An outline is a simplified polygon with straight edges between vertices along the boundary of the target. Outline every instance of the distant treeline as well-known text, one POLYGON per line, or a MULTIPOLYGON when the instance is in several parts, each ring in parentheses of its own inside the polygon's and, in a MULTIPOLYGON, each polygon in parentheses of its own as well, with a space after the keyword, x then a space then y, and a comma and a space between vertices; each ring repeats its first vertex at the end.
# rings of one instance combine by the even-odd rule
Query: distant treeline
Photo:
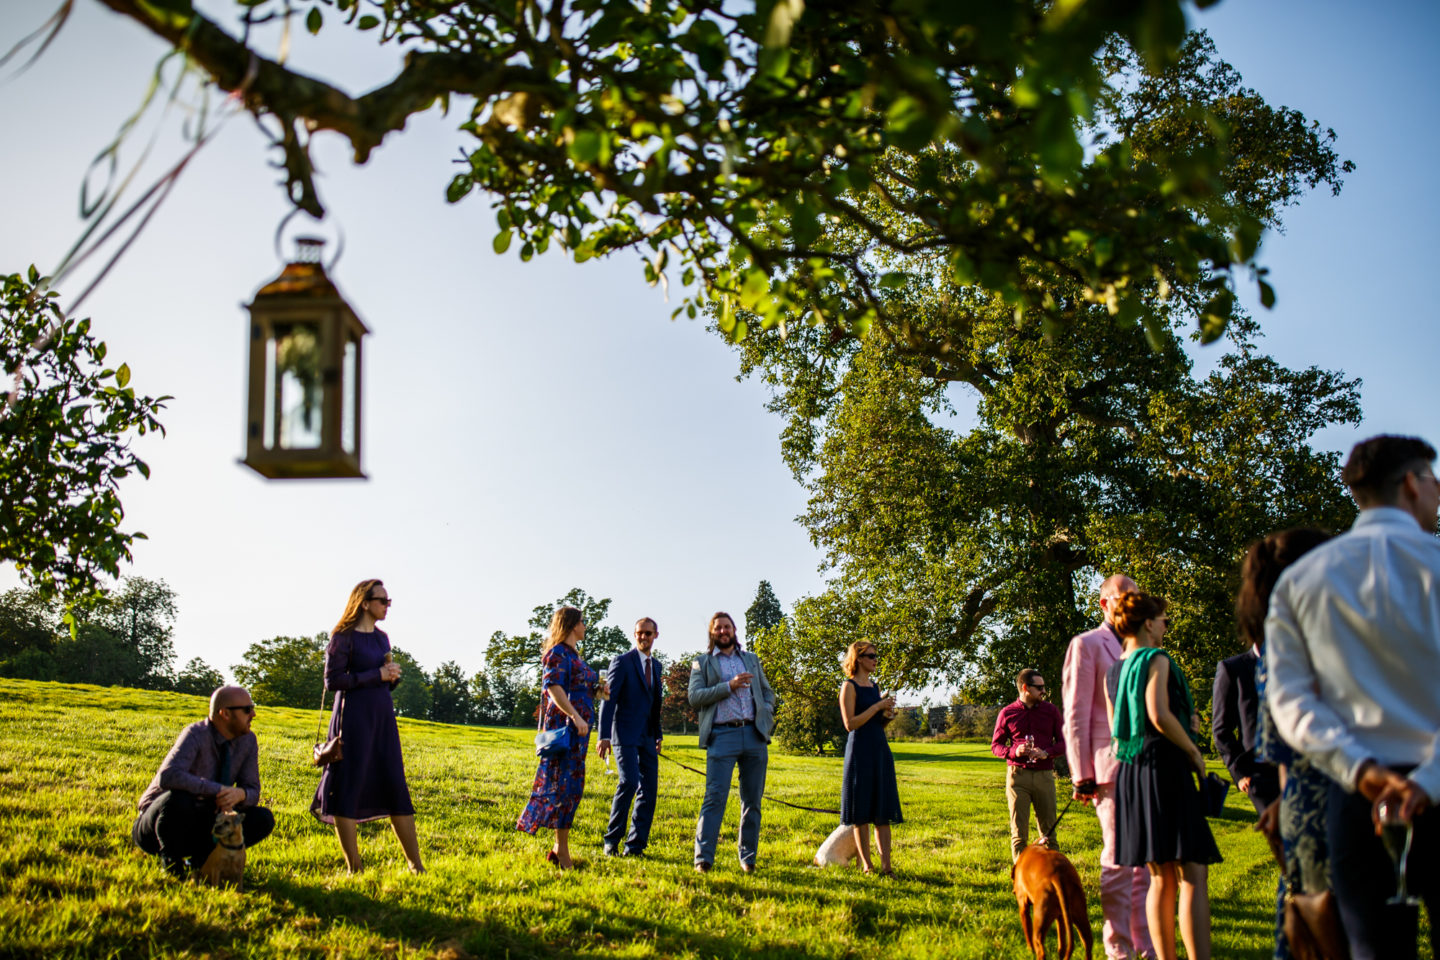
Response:
MULTIPOLYGON (((33 590, 13 589, 0 595, 0 677, 169 690, 206 695, 225 681, 220 671, 196 657, 176 672, 173 631, 178 599, 166 582, 131 576, 105 598, 84 609, 67 611, 62 604, 43 601, 33 590)), ((393 657, 403 668, 403 682, 393 691, 397 715, 444 723, 533 726, 540 697, 538 666, 544 632, 556 607, 569 604, 583 610, 588 626, 583 656, 599 669, 631 646, 625 629, 604 623, 611 601, 592 597, 577 587, 555 602, 536 606, 523 635, 496 631, 489 640, 482 669, 470 675, 452 659, 429 671, 401 646, 393 648, 393 657)), ((278 637, 253 642, 230 671, 259 704, 311 708, 319 707, 327 633, 278 637)), ((695 729, 696 715, 688 703, 687 688, 691 655, 665 666, 666 697, 661 719, 667 730, 695 729)))

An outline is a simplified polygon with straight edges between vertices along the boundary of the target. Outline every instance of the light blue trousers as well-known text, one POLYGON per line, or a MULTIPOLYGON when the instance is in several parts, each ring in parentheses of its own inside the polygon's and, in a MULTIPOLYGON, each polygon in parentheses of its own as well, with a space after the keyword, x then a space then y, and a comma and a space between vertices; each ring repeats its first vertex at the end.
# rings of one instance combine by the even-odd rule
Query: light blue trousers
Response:
POLYGON ((742 864, 755 865, 761 821, 761 799, 764 792, 769 747, 752 725, 740 727, 715 726, 707 752, 705 797, 702 803, 696 830, 694 859, 696 863, 713 863, 719 833, 724 816, 734 770, 738 762, 741 815, 738 843, 738 856, 742 864))

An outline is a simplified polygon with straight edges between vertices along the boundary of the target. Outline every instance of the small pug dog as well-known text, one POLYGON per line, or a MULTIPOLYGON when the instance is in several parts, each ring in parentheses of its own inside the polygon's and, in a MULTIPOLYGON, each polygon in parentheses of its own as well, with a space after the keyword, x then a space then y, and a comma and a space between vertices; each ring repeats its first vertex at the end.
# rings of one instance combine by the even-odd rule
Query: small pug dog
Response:
POLYGON ((243 892, 243 876, 245 860, 245 851, 242 827, 244 814, 232 810, 217 813, 212 829, 212 838, 216 841, 216 845, 200 868, 200 875, 206 883, 212 886, 231 886, 243 892))

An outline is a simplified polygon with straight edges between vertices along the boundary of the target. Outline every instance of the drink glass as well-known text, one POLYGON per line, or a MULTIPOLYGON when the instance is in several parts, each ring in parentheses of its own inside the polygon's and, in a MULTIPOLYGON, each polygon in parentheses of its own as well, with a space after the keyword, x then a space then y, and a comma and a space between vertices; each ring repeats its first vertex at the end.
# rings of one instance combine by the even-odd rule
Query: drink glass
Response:
POLYGON ((1396 893, 1386 901, 1388 905, 1419 907, 1421 900, 1408 892, 1407 877, 1408 860, 1413 840, 1413 824, 1405 822, 1401 817, 1401 801, 1392 799, 1383 801, 1378 805, 1377 816, 1381 825, 1382 842, 1395 865, 1396 873, 1396 893))

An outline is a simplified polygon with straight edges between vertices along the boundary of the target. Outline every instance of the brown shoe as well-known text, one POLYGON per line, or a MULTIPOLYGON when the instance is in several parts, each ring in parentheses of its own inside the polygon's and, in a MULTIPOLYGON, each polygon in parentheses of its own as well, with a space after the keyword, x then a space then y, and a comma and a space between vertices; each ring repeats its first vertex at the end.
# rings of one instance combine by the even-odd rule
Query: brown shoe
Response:
POLYGON ((710 872, 711 864, 707 862, 701 862, 695 862, 694 867, 695 871, 702 874, 710 872))
POLYGON ((755 864, 751 863, 742 863, 741 866, 742 872, 749 874, 753 874, 756 869, 755 864))

